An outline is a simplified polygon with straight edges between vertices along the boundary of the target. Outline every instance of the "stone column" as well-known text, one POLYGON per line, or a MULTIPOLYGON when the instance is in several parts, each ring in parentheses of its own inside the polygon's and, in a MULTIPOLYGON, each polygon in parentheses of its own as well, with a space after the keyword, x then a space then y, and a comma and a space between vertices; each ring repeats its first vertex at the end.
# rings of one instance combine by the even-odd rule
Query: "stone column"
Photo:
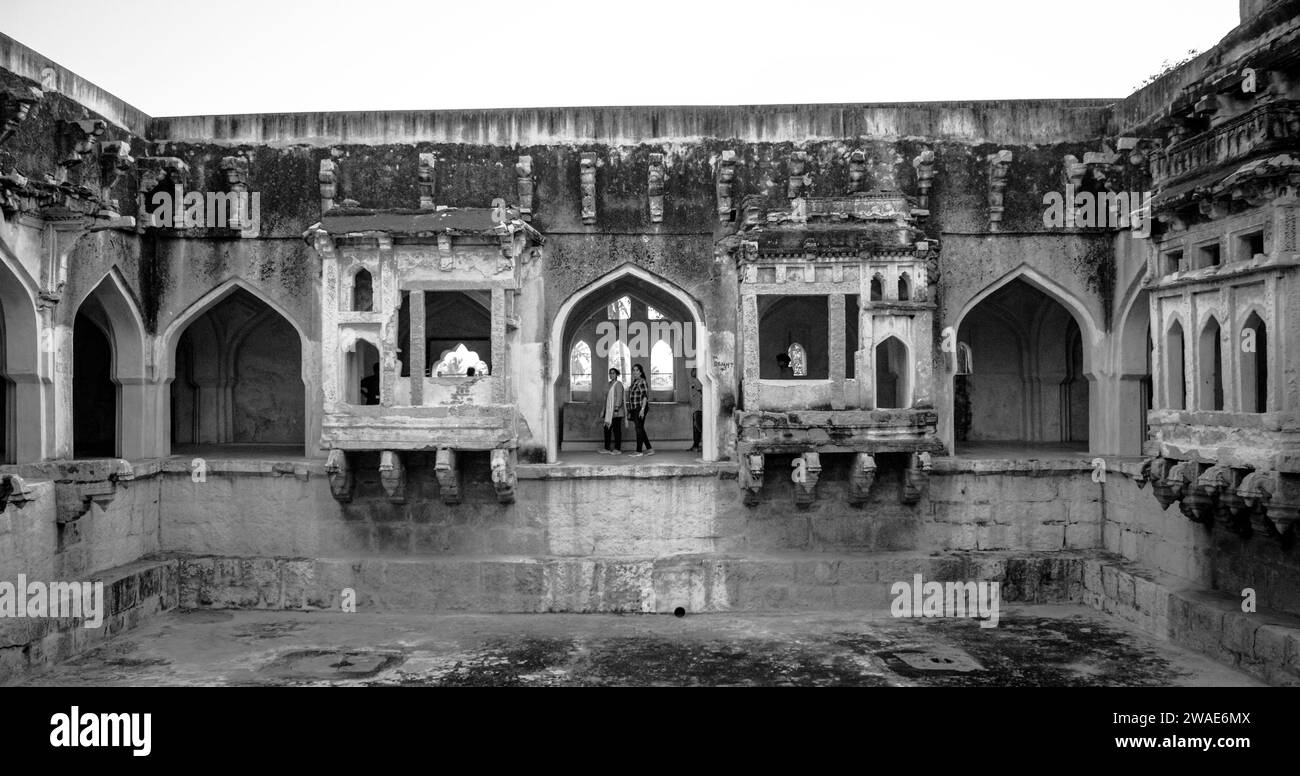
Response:
POLYGON ((407 357, 410 371, 410 400, 412 406, 421 406, 423 402, 423 379, 425 375, 425 355, 426 351, 425 332, 425 292, 421 290, 411 290, 409 294, 409 346, 411 351, 407 357))
POLYGON ((832 409, 841 410, 845 408, 846 351, 845 294, 833 294, 828 297, 828 315, 829 351, 828 355, 829 377, 832 382, 832 409))
POLYGON ((509 373, 506 362, 507 354, 506 341, 505 289, 499 286, 491 288, 491 367, 493 402, 499 404, 507 404, 508 390, 507 377, 509 373))
POLYGON ((756 296, 752 293, 746 292, 742 295, 741 325, 741 338, 743 350, 743 382, 742 393, 745 411, 752 412, 758 410, 760 395, 759 382, 759 325, 756 296))

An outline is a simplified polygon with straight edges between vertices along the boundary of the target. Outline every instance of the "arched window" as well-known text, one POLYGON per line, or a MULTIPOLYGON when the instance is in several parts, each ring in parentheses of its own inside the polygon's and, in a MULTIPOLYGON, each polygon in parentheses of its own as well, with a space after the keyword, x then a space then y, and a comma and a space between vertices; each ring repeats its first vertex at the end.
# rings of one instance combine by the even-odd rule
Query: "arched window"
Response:
POLYGON ((1266 326, 1257 313, 1252 312, 1244 324, 1241 339, 1241 386, 1242 408, 1243 412, 1260 413, 1268 412, 1268 369, 1267 365, 1268 355, 1266 326))
POLYGON ((623 296, 607 306, 607 318, 610 320, 625 320, 631 317, 631 299, 627 296, 623 296))
POLYGON ((435 377, 465 376, 470 368, 475 368, 475 376, 484 376, 487 372, 487 366, 476 351, 470 350, 461 342, 455 348, 443 351, 439 361, 433 366, 432 372, 435 377))
POLYGON ((586 341, 580 340, 571 348, 569 369, 570 379, 570 392, 575 393, 590 393, 592 386, 592 356, 590 347, 586 341))
POLYGON ((883 298, 883 278, 878 274, 872 278, 870 285, 870 301, 881 301, 883 298))
POLYGON ((1167 406, 1171 409, 1182 410, 1186 409, 1186 385, 1184 333, 1181 324, 1176 321, 1170 327, 1166 340, 1166 362, 1167 406))
POLYGON ((807 376, 807 361, 806 352, 803 346, 796 342, 791 344, 787 349, 787 354, 790 360, 790 366, 793 376, 798 377, 803 377, 807 376))
POLYGON ((376 346, 365 340, 358 339, 354 344, 353 350, 344 356, 345 386, 344 396, 347 403, 358 405, 380 405, 379 353, 376 346))
POLYGON ((654 391, 670 391, 674 389, 674 357, 672 349, 668 343, 661 339, 656 342, 651 351, 650 389, 654 391))
POLYGON ((898 338, 890 336, 877 346, 875 355, 876 367, 876 409, 903 408, 910 406, 907 354, 906 348, 898 338))
POLYGON ((906 301, 910 300, 910 278, 908 273, 903 273, 898 280, 898 299, 902 301, 906 301))
POLYGON ((352 295, 352 311, 368 312, 373 310, 373 289, 371 272, 361 268, 354 276, 352 295))
POLYGON ((610 346, 608 354, 608 368, 615 368, 619 370, 619 379, 626 386, 630 384, 631 361, 631 354, 626 344, 621 341, 615 341, 610 346))
POLYGON ((1202 331, 1199 342, 1199 389, 1198 408, 1203 411, 1222 411, 1224 407, 1224 399, 1222 367, 1222 354, 1220 334, 1220 326, 1216 318, 1211 316, 1202 331))

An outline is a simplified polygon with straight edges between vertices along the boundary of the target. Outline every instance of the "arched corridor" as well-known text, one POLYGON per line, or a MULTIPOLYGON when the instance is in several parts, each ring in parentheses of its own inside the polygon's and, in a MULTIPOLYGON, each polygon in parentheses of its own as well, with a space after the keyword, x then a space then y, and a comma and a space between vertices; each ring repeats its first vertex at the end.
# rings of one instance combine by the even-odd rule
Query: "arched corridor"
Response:
POLYGON ((305 407, 302 374, 302 344, 297 330, 278 312, 243 288, 237 287, 189 323, 177 339, 174 357, 175 372, 171 384, 171 452, 221 449, 234 453, 240 450, 270 448, 286 454, 302 455, 305 432, 305 407))
MULTIPOLYGON (((551 459, 561 450, 593 452, 603 441, 603 428, 599 422, 609 382, 608 371, 611 366, 620 370, 620 381, 629 386, 632 366, 641 365, 647 376, 651 404, 645 430, 657 450, 685 450, 693 444, 691 372, 694 368, 702 385, 701 402, 706 408, 712 400, 712 379, 706 367, 704 335, 697 304, 677 288, 639 268, 628 265, 573 296, 562 306, 552 327, 554 381, 547 389, 553 400, 554 446, 547 452, 551 459)), ((703 448, 706 460, 715 455, 714 429, 708 421, 703 428, 703 448)), ((706 410, 703 417, 714 417, 706 410)))
POLYGON ((1085 366, 1084 338, 1077 320, 1066 307, 1030 283, 1018 277, 984 297, 961 320, 957 334, 958 341, 968 347, 971 374, 957 375, 954 388, 957 452, 962 452, 963 443, 1058 447, 1062 449, 1086 450, 1089 437, 1089 381, 1085 366))

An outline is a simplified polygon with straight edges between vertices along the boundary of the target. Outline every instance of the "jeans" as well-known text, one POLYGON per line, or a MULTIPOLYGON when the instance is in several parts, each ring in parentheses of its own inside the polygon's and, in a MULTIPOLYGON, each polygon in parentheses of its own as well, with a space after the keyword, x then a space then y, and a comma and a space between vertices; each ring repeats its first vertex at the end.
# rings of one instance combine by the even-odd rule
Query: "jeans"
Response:
POLYGON ((623 423, 623 417, 615 417, 612 423, 604 426, 604 449, 609 450, 621 450, 623 423), (611 435, 612 433, 613 445, 611 448, 611 435))
POLYGON ((637 413, 633 418, 636 434, 636 452, 642 452, 643 445, 646 450, 651 449, 651 445, 645 430, 645 426, 646 418, 648 414, 648 410, 644 413, 637 413))

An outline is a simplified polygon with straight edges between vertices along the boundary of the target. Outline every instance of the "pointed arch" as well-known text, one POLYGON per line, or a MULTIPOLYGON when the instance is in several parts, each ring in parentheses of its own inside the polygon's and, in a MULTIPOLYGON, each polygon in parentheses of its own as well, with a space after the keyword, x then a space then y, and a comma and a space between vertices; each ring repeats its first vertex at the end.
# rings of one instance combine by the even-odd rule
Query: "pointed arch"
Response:
POLYGON ((1239 397, 1241 397, 1241 411, 1248 413, 1264 413, 1270 411, 1269 394, 1269 346, 1266 325, 1261 315, 1255 309, 1250 309, 1243 322, 1238 340, 1242 345, 1237 350, 1241 360, 1239 397))
POLYGON ((579 340, 572 347, 569 355, 570 363, 569 367, 570 389, 571 394, 581 394, 588 399, 592 388, 593 379, 592 366, 592 349, 585 340, 579 340))
POLYGON ((1167 409, 1187 410, 1185 335, 1181 320, 1175 318, 1166 331, 1164 346, 1166 359, 1164 375, 1166 386, 1165 405, 1167 409))
POLYGON ((350 310, 354 312, 373 312, 373 277, 369 270, 364 267, 360 267, 352 274, 351 293, 351 305, 350 310))
POLYGON ((546 383, 543 411, 547 420, 546 430, 547 461, 558 461, 559 445, 559 405, 557 397, 560 380, 566 378, 567 352, 564 343, 570 328, 600 309, 592 307, 610 296, 636 290, 664 314, 675 314, 672 309, 679 309, 694 329, 694 336, 688 339, 693 357, 686 359, 698 368, 703 389, 703 403, 706 420, 703 430, 703 460, 715 460, 717 456, 717 428, 712 419, 717 417, 719 401, 709 348, 709 335, 703 308, 693 296, 673 282, 631 263, 625 263, 575 291, 561 304, 551 324, 548 353, 549 378, 546 383))
POLYGON ((1202 411, 1223 411, 1225 407, 1223 369, 1222 330, 1217 317, 1212 314, 1206 320, 1198 337, 1197 364, 1198 383, 1197 388, 1197 408, 1202 411))
POLYGON ((911 407, 911 366, 910 349, 898 336, 890 335, 877 344, 874 351, 875 377, 873 383, 875 391, 875 409, 896 409, 911 407))
MULTIPOLYGON (((240 321, 232 331, 214 331, 225 326, 211 326, 201 330, 217 335, 206 340, 222 345, 222 354, 217 356, 217 374, 207 374, 215 381, 193 397, 194 443, 222 445, 242 440, 258 445, 272 427, 239 413, 237 405, 246 386, 235 379, 246 367, 236 359, 247 357, 264 366, 275 361, 266 349, 272 344, 252 335, 269 327, 283 327, 280 342, 298 340, 298 374, 303 390, 301 398, 279 393, 275 405, 293 414, 295 426, 301 412, 303 438, 301 448, 309 454, 318 454, 319 440, 318 355, 301 323, 279 303, 256 286, 236 276, 223 282, 194 301, 165 327, 155 343, 156 372, 159 383, 157 414, 162 428, 176 430, 171 422, 173 408, 181 409, 175 385, 180 340, 193 324, 240 292, 263 308, 250 317, 257 319, 240 321), (236 354, 236 350, 247 351, 249 347, 232 347, 242 343, 261 351, 236 354)), ((182 435, 163 435, 160 444, 165 454, 174 444, 186 444, 182 435)), ((200 360, 195 353, 190 366, 196 368, 200 360)), ((283 444, 271 434, 272 441, 263 444, 283 444)))
POLYGON ((47 431, 54 425, 46 422, 51 391, 50 381, 42 375, 42 333, 52 337, 53 330, 42 328, 35 301, 35 286, 20 263, 6 252, 0 253, 0 463, 24 463, 42 460, 48 455, 47 441, 51 438, 47 431))
POLYGON ((1021 264, 987 285, 968 300, 961 308, 953 321, 954 330, 959 331, 962 321, 982 301, 999 290, 1017 280, 1027 283, 1062 305, 1074 317, 1080 328, 1083 339, 1084 372, 1088 374, 1092 373, 1092 349, 1101 339, 1100 328, 1089 309, 1069 291, 1062 286, 1026 264, 1021 264))
POLYGON ((155 360, 159 377, 168 381, 174 378, 174 357, 177 341, 181 333, 196 319, 209 311, 236 291, 242 289, 275 311, 291 325, 298 335, 304 354, 302 371, 304 381, 308 381, 309 373, 307 354, 310 350, 310 340, 306 330, 288 310, 258 287, 239 277, 232 277, 215 287, 193 302, 173 319, 158 338, 155 345, 155 360))
POLYGON ((1032 444, 1099 445, 1098 422, 1097 382, 1093 374, 1093 359, 1102 341, 1094 314, 1074 294, 1024 263, 974 293, 950 320, 958 340, 969 344, 981 365, 972 375, 952 375, 951 409, 942 420, 944 436, 952 445, 962 429, 957 420, 969 421, 965 441, 1012 441, 1032 444))
POLYGON ((146 392, 150 377, 147 368, 144 323, 140 308, 118 267, 114 265, 73 307, 74 336, 73 349, 74 395, 80 385, 81 407, 75 394, 73 405, 74 455, 79 444, 76 439, 77 428, 85 432, 88 422, 100 423, 106 407, 113 407, 111 452, 106 447, 104 453, 130 459, 152 455, 151 443, 155 420, 147 411, 146 392), (96 400, 91 407, 90 386, 78 382, 78 361, 86 361, 85 343, 76 343, 76 332, 92 333, 77 321, 84 316, 102 331, 108 346, 108 377, 111 381, 113 395, 103 397, 102 407, 96 400), (87 413, 96 416, 88 420, 87 413))
POLYGON ((899 275, 897 286, 897 298, 901 301, 909 301, 911 298, 911 280, 909 272, 904 272, 899 275))

